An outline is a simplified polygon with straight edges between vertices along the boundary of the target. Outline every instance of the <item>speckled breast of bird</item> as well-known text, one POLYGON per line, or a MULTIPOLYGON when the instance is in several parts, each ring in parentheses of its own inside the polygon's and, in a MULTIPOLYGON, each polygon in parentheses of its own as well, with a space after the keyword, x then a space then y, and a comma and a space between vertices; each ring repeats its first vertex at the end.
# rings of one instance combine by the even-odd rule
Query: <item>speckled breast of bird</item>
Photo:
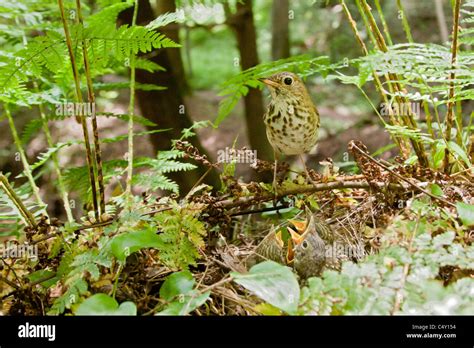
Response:
POLYGON ((304 84, 298 76, 289 72, 285 72, 274 75, 267 79, 263 79, 270 89, 271 95, 271 100, 264 118, 268 140, 276 152, 286 155, 297 155, 309 152, 316 144, 318 139, 319 119, 319 114, 308 93, 304 84))
POLYGON ((266 130, 268 140, 274 149, 279 153, 286 155, 296 155, 309 152, 316 145, 318 138, 318 130, 316 118, 307 110, 301 108, 297 109, 291 104, 278 103, 278 101, 269 103, 268 112, 265 116, 264 121, 267 127, 266 130))

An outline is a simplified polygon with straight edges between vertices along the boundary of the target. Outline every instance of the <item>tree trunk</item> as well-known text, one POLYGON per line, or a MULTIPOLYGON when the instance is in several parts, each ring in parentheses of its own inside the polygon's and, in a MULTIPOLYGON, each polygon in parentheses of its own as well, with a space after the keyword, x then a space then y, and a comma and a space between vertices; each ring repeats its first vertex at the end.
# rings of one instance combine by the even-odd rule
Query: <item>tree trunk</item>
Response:
POLYGON ((272 59, 277 60, 290 57, 289 31, 289 0, 273 0, 272 11, 272 59))
MULTIPOLYGON (((184 67, 180 48, 167 48, 167 55, 169 56, 172 69, 178 81, 179 89, 186 95, 190 90, 186 80, 184 67)), ((160 33, 161 32, 167 37, 178 43, 180 42, 179 31, 179 27, 176 23, 172 23, 160 29, 160 33)), ((159 15, 169 12, 176 12, 176 7, 175 0, 156 0, 157 10, 159 15)))
MULTIPOLYGON (((155 51, 149 60, 163 67, 166 71, 149 72, 141 69, 136 69, 136 81, 145 84, 154 84, 167 87, 167 89, 158 91, 149 91, 137 90, 136 94, 141 113, 152 121, 156 123, 159 127, 149 127, 149 129, 171 129, 170 131, 149 135, 155 150, 169 150, 171 146, 171 140, 181 138, 181 129, 191 127, 192 122, 187 113, 182 94, 178 81, 177 74, 173 69, 172 58, 179 50, 170 53, 173 49, 166 48, 155 51)), ((181 194, 186 194, 201 176, 208 170, 198 163, 198 168, 192 171, 186 172, 169 173, 170 178, 179 185, 181 194)), ((140 0, 137 18, 137 23, 145 24, 156 18, 148 0, 140 0)), ((204 182, 217 188, 221 184, 216 170, 212 170, 206 177, 204 182)), ((207 154, 197 138, 197 136, 188 140, 203 154, 207 154)), ((132 17, 132 11, 124 11, 120 18, 127 23, 131 23, 132 17)))
POLYGON ((435 10, 441 37, 441 43, 444 44, 449 40, 448 28, 447 24, 443 7, 443 1, 441 0, 435 0, 435 10))
MULTIPOLYGON (((256 36, 256 32, 253 17, 252 4, 251 0, 238 1, 236 6, 237 10, 235 14, 228 18, 228 22, 235 32, 240 55, 241 69, 245 70, 258 65, 259 61, 257 49, 256 36)), ((269 161, 273 160, 273 151, 270 146, 267 139, 263 119, 264 111, 262 93, 259 89, 251 89, 244 98, 245 114, 247 133, 251 148, 257 151, 258 158, 269 161)), ((261 175, 258 179, 269 179, 272 175, 261 175)))

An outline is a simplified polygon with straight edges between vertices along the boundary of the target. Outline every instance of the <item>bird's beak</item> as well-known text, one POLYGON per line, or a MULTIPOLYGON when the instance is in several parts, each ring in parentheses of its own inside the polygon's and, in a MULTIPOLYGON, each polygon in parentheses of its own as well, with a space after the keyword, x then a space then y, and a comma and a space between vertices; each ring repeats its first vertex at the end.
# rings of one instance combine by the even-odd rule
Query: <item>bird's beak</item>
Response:
POLYGON ((259 78, 258 80, 263 83, 267 85, 267 86, 274 87, 279 87, 279 84, 276 82, 268 78, 259 78))
POLYGON ((292 240, 292 238, 289 238, 288 240, 287 253, 286 258, 287 264, 292 264, 294 260, 294 248, 292 240))
POLYGON ((290 223, 293 224, 298 232, 294 231, 292 228, 288 227, 288 230, 291 236, 292 241, 295 246, 300 244, 306 237, 306 236, 311 229, 314 229, 314 217, 310 209, 306 208, 307 221, 289 220, 290 223))
POLYGON ((289 219, 291 220, 288 220, 296 229, 300 235, 301 234, 305 232, 307 226, 307 222, 305 221, 301 221, 295 220, 289 219))
POLYGON ((300 234, 293 230, 292 228, 288 227, 288 230, 291 236, 291 239, 293 243, 295 246, 300 244, 304 239, 304 233, 302 234, 300 234))
POLYGON ((275 234, 277 242, 282 249, 284 247, 284 243, 282 238, 282 234, 281 231, 279 231, 275 234))

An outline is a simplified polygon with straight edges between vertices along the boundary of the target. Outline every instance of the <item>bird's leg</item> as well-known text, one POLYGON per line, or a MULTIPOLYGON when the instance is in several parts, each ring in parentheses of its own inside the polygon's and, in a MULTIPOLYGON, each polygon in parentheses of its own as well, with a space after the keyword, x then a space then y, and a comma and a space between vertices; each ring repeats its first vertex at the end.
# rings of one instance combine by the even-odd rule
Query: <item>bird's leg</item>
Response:
POLYGON ((278 163, 276 151, 274 151, 274 173, 272 187, 273 185, 274 199, 274 206, 276 207, 278 193, 277 192, 277 163, 278 163))
POLYGON ((306 180, 307 184, 308 182, 312 184, 312 185, 316 185, 316 182, 313 181, 311 177, 307 167, 306 166, 303 156, 300 154, 299 156, 304 168, 306 176, 306 180))

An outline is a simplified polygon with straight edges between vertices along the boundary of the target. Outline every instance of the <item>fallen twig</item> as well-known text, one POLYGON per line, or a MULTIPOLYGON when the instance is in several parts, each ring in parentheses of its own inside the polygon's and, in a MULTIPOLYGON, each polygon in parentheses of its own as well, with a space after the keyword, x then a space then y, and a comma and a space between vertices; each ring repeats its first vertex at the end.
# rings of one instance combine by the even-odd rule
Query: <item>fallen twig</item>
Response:
POLYGON ((354 141, 349 142, 349 150, 353 149, 366 158, 372 162, 390 173, 394 176, 427 195, 434 199, 456 208, 455 204, 448 201, 425 190, 418 185, 405 178, 378 161, 367 153, 365 152, 356 145, 354 141))
MULTIPOLYGON (((280 199, 289 195, 293 195, 340 189, 346 189, 350 188, 357 189, 368 189, 372 187, 365 181, 346 181, 338 180, 330 182, 311 185, 303 185, 294 189, 279 191, 276 198, 280 199)), ((243 197, 236 199, 227 199, 215 203, 213 207, 229 209, 240 206, 260 202, 275 200, 274 194, 269 192, 260 195, 243 197)), ((375 185, 381 188, 388 187, 394 190, 405 190, 407 189, 404 185, 389 183, 388 185, 385 183, 373 183, 372 186, 375 185)))

